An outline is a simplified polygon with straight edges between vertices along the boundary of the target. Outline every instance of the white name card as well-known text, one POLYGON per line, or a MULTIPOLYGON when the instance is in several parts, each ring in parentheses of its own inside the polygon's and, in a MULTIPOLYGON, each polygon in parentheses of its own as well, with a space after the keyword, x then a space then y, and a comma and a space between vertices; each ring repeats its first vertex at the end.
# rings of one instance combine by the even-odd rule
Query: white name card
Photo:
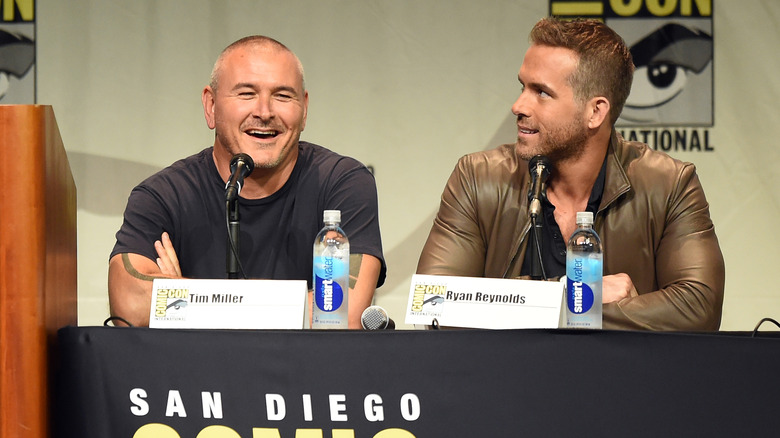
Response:
POLYGON ((197 279, 155 279, 153 285, 149 327, 156 328, 256 329, 301 329, 304 325, 305 305, 308 292, 305 280, 239 280, 197 279))
POLYGON ((413 275, 411 284, 405 322, 409 324, 422 325, 431 325, 434 317, 441 326, 492 329, 559 328, 564 285, 559 282, 524 280, 426 275, 413 275))

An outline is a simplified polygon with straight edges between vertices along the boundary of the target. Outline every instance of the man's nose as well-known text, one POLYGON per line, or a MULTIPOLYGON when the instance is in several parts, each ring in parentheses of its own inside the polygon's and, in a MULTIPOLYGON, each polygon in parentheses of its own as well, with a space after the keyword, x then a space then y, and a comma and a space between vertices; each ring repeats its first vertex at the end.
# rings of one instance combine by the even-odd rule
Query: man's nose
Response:
POLYGON ((253 110, 253 116, 258 118, 262 120, 270 120, 274 116, 272 100, 269 98, 260 97, 257 102, 253 110))
POLYGON ((522 117, 528 117, 529 114, 528 107, 525 97, 525 93, 521 93, 520 95, 514 103, 511 108, 512 112, 515 116, 522 117))

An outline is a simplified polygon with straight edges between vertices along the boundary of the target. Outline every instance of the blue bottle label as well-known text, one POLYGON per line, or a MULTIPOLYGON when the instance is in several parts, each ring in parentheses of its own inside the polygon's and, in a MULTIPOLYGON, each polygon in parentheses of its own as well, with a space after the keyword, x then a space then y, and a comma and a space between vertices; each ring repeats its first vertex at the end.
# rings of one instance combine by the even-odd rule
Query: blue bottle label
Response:
POLYGON ((338 260, 331 257, 318 257, 315 263, 315 272, 314 297, 316 306, 321 310, 327 312, 332 312, 340 308, 344 300, 345 291, 336 279, 343 275, 342 263, 338 260))
POLYGON ((341 287, 337 282, 317 276, 316 279, 316 290, 321 292, 315 296, 317 307, 326 312, 331 312, 338 309, 342 305, 344 293, 341 287))
MULTIPOLYGON (((601 284, 601 257, 592 255, 589 257, 580 257, 570 253, 568 255, 566 278, 566 305, 571 313, 577 315, 586 313, 592 308, 596 298, 596 291, 592 290, 595 283, 601 284)), ((600 292, 598 299, 601 300, 600 292)))
POLYGON ((567 278, 567 304, 569 311, 575 314, 580 314, 585 313, 591 309, 594 303, 594 293, 589 285, 581 281, 576 281, 570 278, 567 278))

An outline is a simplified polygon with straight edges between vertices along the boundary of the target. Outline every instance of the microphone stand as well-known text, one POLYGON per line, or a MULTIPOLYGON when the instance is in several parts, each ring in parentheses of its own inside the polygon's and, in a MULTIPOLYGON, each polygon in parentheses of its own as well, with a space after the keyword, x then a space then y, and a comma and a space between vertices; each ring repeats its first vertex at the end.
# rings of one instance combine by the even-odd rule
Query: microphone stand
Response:
POLYGON ((542 259, 541 248, 543 221, 538 220, 537 215, 531 215, 531 230, 532 235, 529 243, 531 251, 533 255, 531 259, 530 272, 531 279, 536 280, 546 279, 546 275, 542 263, 542 259))
POLYGON ((532 256, 530 262, 530 275, 533 280, 547 280, 542 259, 542 243, 543 235, 542 231, 544 220, 540 220, 539 217, 542 212, 541 200, 545 182, 551 171, 551 163, 547 157, 540 155, 536 155, 529 162, 529 170, 531 174, 531 181, 533 193, 529 193, 530 202, 529 209, 529 214, 531 221, 530 251, 532 256))
POLYGON ((233 156, 230 161, 230 167, 231 175, 226 185, 226 220, 228 236, 227 244, 226 270, 228 279, 238 279, 240 273, 243 278, 246 278, 239 256, 239 240, 240 236, 239 227, 239 208, 238 197, 244 178, 250 174, 254 168, 254 161, 248 154, 242 153, 238 153, 233 156))
POLYGON ((238 199, 236 196, 234 199, 227 201, 226 211, 228 228, 227 256, 226 263, 227 279, 235 279, 239 278, 239 269, 240 263, 238 258, 239 252, 239 237, 240 233, 238 199))

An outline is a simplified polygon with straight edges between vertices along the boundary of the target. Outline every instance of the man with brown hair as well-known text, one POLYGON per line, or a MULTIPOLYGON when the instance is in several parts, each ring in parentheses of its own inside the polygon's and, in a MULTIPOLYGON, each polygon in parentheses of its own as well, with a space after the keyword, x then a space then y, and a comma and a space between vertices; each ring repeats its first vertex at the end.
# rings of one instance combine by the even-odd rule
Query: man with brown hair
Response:
POLYGON ((542 264, 548 279, 564 275, 567 238, 575 231, 575 216, 580 210, 594 213, 594 227, 602 240, 604 256, 603 303, 603 328, 611 329, 690 330, 717 330, 720 324, 724 283, 724 262, 709 214, 708 204, 693 165, 648 148, 646 144, 625 141, 613 128, 630 91, 634 67, 629 51, 621 37, 600 21, 590 20, 563 21, 548 17, 538 22, 530 33, 530 43, 518 75, 522 90, 511 111, 517 116, 517 142, 465 156, 458 163, 445 188, 438 213, 420 259, 417 272, 423 274, 508 278, 527 277, 531 274, 530 227, 528 197, 531 181, 527 162, 536 155, 546 155, 553 167, 543 195, 539 220, 543 221, 542 264))

